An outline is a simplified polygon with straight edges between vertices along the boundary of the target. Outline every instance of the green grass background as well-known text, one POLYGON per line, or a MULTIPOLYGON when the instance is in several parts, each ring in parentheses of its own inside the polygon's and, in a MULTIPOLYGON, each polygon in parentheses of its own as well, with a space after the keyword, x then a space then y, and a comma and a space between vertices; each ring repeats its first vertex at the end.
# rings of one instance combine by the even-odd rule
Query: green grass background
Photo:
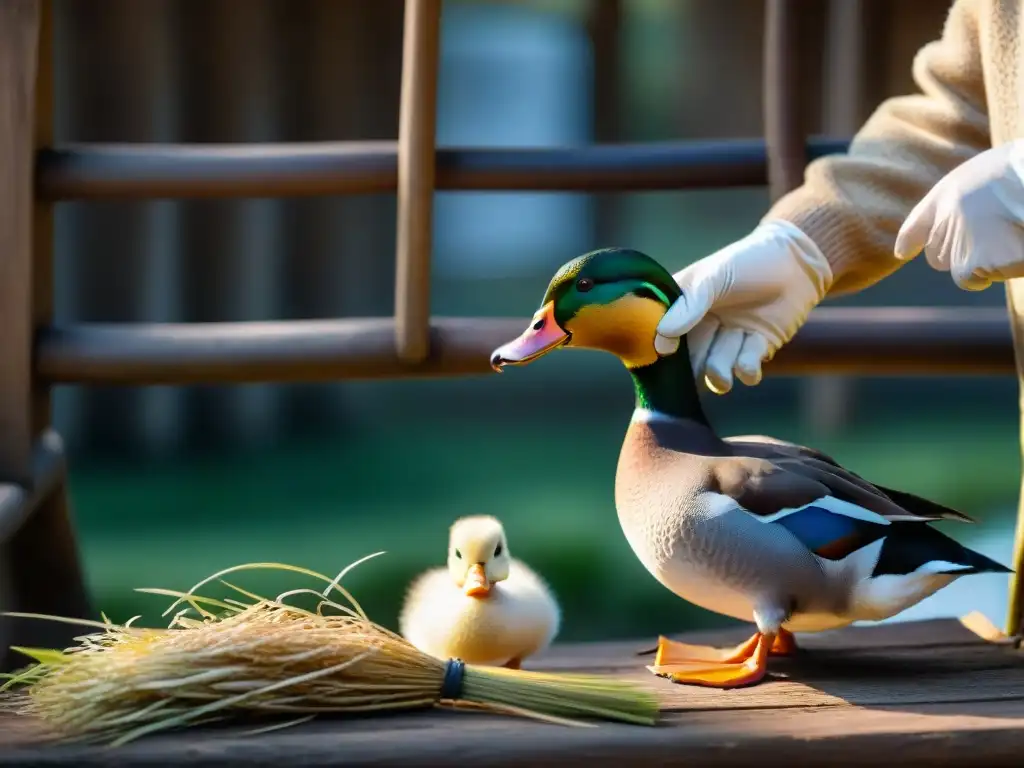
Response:
MULTIPOLYGON (((612 498, 615 463, 622 433, 605 418, 576 423, 558 454, 533 424, 506 420, 498 437, 487 423, 443 424, 424 419, 414 423, 367 425, 338 440, 309 441, 242 455, 219 455, 135 466, 88 464, 73 469, 71 485, 89 580, 99 608, 118 621, 140 613, 144 623, 157 623, 166 599, 132 592, 134 587, 186 588, 216 570, 243 562, 272 561, 301 565, 332 575, 349 562, 381 549, 387 553, 359 567, 346 582, 375 620, 393 627, 407 583, 421 570, 444 562, 448 526, 459 515, 490 512, 505 521, 513 554, 529 562, 551 582, 566 612, 562 640, 634 636, 721 624, 725 620, 688 605, 664 590, 635 560, 619 529, 612 498)), ((1012 538, 1019 473, 1016 420, 992 420, 984 423, 887 422, 856 426, 838 439, 815 441, 849 467, 877 481, 929 496, 975 516, 980 524, 1012 538)), ((236 582, 267 595, 299 584, 288 574, 234 576, 236 582)), ((786 419, 760 419, 755 431, 801 441, 786 419)), ((970 526, 951 524, 943 529, 959 538, 970 526)))

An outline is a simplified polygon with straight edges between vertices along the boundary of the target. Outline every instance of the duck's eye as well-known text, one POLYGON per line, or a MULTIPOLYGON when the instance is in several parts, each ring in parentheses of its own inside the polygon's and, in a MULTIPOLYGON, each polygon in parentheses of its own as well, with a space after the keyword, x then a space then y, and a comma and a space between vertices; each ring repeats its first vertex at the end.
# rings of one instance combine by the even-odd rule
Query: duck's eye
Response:
POLYGON ((576 287, 579 292, 586 292, 590 290, 594 287, 594 283, 592 279, 586 278, 581 278, 576 282, 576 287))
POLYGON ((494 552, 494 556, 497 557, 501 555, 503 551, 503 546, 500 542, 496 547, 494 552))
POLYGON ((457 558, 458 559, 462 559, 462 555, 459 549, 455 549, 455 555, 457 558))

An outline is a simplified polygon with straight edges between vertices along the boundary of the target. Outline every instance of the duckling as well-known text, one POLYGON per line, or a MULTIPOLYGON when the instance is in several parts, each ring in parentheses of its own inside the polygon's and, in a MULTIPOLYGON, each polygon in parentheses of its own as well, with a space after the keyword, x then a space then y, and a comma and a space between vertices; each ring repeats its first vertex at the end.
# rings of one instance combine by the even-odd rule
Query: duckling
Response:
POLYGON ((543 650, 553 641, 560 627, 561 613, 555 598, 546 583, 524 563, 511 557, 504 528, 495 517, 484 515, 459 518, 450 528, 447 566, 429 570, 415 579, 409 588, 399 621, 402 636, 421 651, 441 659, 458 658, 468 663, 518 669, 524 659, 543 650))

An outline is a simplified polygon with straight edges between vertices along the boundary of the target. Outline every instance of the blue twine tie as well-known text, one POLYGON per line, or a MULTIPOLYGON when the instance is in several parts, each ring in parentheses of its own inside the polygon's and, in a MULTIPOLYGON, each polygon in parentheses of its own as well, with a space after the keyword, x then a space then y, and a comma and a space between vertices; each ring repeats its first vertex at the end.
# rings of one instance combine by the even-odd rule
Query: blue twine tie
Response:
POLYGON ((461 698, 464 679, 465 668, 465 664, 461 659, 453 658, 448 660, 445 670, 444 677, 439 696, 439 699, 446 700, 456 700, 461 698))

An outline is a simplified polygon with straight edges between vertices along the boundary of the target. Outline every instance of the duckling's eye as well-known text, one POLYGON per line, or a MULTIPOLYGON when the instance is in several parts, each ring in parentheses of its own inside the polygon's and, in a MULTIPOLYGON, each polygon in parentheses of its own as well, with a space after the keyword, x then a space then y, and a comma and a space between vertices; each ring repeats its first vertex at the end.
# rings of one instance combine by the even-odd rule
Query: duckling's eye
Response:
POLYGON ((501 555, 503 551, 503 546, 500 542, 496 547, 494 552, 494 556, 497 557, 501 555))
POLYGON ((579 292, 587 292, 594 287, 594 283, 592 279, 586 278, 581 278, 576 282, 576 287, 579 292))
POLYGON ((457 558, 458 559, 462 559, 462 555, 459 549, 455 549, 455 555, 457 558))

